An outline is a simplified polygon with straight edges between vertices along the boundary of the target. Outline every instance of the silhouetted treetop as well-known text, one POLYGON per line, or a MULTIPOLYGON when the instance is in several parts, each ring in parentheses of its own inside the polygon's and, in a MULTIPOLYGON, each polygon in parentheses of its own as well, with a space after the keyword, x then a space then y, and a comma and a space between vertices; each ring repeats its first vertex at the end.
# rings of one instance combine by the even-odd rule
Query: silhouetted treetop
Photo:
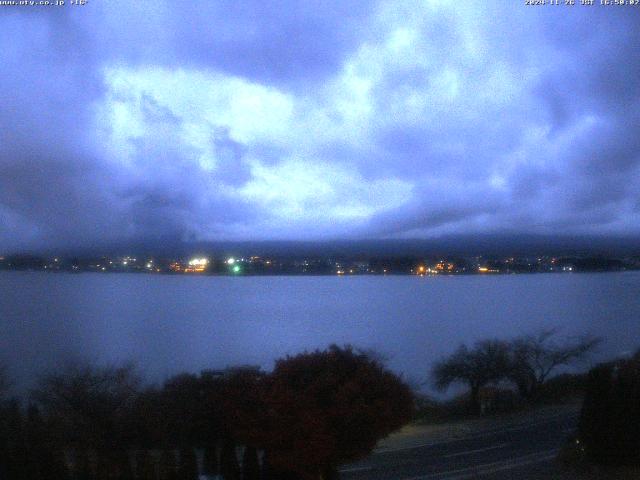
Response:
POLYGON ((263 407, 253 415, 254 423, 262 428, 244 428, 242 433, 250 444, 266 450, 272 464, 304 474, 318 474, 333 469, 342 463, 356 459, 369 453, 379 440, 410 421, 413 411, 413 398, 411 390, 401 379, 364 354, 355 352, 351 347, 342 348, 332 345, 328 350, 289 356, 277 362, 272 373, 259 382, 263 407))

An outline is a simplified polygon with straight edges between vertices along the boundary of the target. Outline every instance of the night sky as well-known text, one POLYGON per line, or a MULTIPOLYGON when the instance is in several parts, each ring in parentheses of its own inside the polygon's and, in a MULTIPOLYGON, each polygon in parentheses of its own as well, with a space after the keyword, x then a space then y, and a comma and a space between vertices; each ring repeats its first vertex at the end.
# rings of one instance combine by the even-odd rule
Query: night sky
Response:
POLYGON ((0 7, 0 249, 37 248, 163 238, 200 241, 233 240, 308 240, 378 238, 427 238, 441 235, 512 232, 523 234, 640 234, 640 7, 525 6, 524 1, 489 2, 405 1, 114 1, 89 0, 87 6, 43 7, 0 7))

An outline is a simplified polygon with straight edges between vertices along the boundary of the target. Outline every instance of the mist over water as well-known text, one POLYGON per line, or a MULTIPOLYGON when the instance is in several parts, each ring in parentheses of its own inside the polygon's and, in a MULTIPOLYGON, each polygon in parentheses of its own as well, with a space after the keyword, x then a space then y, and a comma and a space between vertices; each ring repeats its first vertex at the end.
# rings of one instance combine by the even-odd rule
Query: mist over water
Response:
POLYGON ((630 352, 640 347, 640 272, 593 274, 555 274, 429 277, 397 276, 327 277, 201 277, 130 274, 53 274, 30 272, 4 272, 0 274, 0 361, 7 363, 18 389, 26 388, 37 374, 59 368, 66 362, 83 361, 110 363, 133 360, 150 381, 160 381, 173 373, 249 363, 271 369, 275 358, 337 343, 375 349, 390 357, 389 366, 411 380, 424 381, 434 360, 454 350, 461 343, 489 337, 507 338, 558 326, 565 335, 595 334, 606 338, 592 362, 630 352))

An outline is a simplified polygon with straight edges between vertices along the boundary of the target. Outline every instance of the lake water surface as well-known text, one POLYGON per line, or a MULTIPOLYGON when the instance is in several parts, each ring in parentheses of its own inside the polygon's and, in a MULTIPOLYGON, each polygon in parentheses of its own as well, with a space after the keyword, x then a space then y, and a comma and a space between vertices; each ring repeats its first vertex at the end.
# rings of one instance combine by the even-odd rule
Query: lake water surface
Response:
POLYGON ((591 274, 556 274, 418 277, 411 276, 313 277, 208 277, 131 274, 53 274, 30 272, 1 272, 0 277, 0 359, 9 365, 15 378, 25 379, 74 357, 101 362, 135 361, 155 381, 182 370, 196 371, 236 364, 256 364, 270 370, 274 359, 306 349, 323 348, 334 342, 376 349, 390 356, 390 367, 411 379, 424 380, 433 361, 455 349, 459 344, 489 337, 505 338, 559 326, 566 335, 596 334, 606 339, 595 359, 604 359, 640 348, 640 272, 591 274))

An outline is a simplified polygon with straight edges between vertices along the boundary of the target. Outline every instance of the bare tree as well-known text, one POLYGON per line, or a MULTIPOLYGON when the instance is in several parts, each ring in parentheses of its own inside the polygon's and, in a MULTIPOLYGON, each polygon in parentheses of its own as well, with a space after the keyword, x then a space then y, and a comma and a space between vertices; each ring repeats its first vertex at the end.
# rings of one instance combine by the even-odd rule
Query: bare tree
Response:
POLYGON ((461 345, 454 354, 436 363, 432 371, 432 376, 436 387, 441 390, 445 390, 453 383, 462 383, 468 385, 470 389, 470 402, 472 411, 477 414, 480 410, 480 401, 479 397, 480 389, 490 383, 499 381, 505 378, 509 371, 509 343, 495 339, 476 342, 472 350, 465 345, 461 345))
POLYGON ((534 396, 538 389, 549 377, 558 368, 584 359, 591 354, 601 341, 600 338, 589 336, 576 339, 566 339, 562 341, 557 341, 558 329, 546 329, 535 335, 529 335, 516 338, 511 343, 511 365, 509 373, 509 377, 515 384, 522 397, 528 399, 534 396))
POLYGON ((40 405, 47 416, 60 428, 60 432, 66 440, 89 447, 100 448, 117 445, 128 432, 125 423, 138 391, 140 381, 132 365, 117 367, 97 367, 86 365, 66 368, 64 371, 48 375, 41 379, 37 388, 32 393, 33 399, 40 405))

